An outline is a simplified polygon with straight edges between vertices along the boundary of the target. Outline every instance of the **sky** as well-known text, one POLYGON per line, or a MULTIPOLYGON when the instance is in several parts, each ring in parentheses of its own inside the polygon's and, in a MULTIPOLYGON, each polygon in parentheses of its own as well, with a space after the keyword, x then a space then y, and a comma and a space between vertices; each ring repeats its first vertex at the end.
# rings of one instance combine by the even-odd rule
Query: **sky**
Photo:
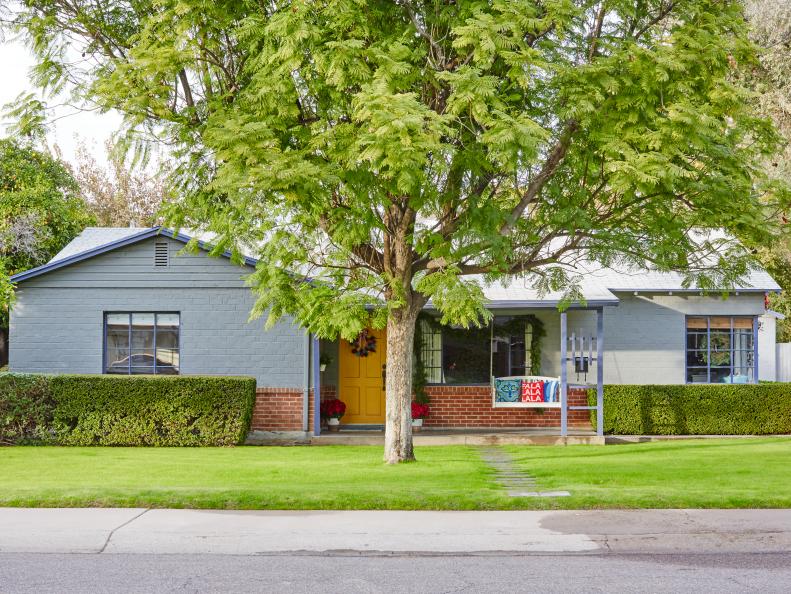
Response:
MULTIPOLYGON (((34 64, 33 56, 21 40, 8 35, 4 41, 0 41, 0 72, 2 72, 2 84, 0 84, 0 108, 6 104, 13 101, 22 93, 34 92, 50 106, 56 106, 49 112, 53 121, 47 142, 51 147, 56 143, 60 148, 65 160, 73 162, 79 139, 83 139, 90 150, 100 163, 106 162, 105 156, 104 143, 120 127, 121 119, 120 114, 111 112, 104 114, 87 111, 81 111, 70 106, 58 106, 64 101, 64 97, 56 98, 44 97, 36 91, 29 78, 29 72, 34 64)), ((0 118, 0 135, 4 135, 6 130, 5 118, 0 118)))

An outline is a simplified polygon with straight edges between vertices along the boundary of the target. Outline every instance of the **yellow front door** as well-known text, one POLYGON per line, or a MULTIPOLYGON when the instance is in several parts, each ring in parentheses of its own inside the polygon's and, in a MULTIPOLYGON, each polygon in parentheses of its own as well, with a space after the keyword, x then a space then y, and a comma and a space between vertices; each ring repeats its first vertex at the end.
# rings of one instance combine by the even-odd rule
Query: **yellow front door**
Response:
POLYGON ((346 405, 346 412, 341 421, 344 424, 383 424, 385 417, 384 367, 386 360, 386 334, 384 330, 370 330, 369 334, 376 339, 375 350, 364 356, 358 356, 352 352, 353 345, 341 339, 339 363, 339 397, 346 405))

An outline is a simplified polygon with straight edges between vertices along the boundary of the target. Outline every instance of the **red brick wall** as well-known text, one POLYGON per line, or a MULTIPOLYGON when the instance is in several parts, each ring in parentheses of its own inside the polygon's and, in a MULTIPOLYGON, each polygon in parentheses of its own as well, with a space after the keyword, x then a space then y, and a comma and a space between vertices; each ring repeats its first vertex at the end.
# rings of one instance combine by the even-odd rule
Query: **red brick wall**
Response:
POLYGON ((270 431, 301 431, 303 427, 302 423, 303 391, 298 388, 257 388, 256 393, 256 401, 254 407, 251 426, 251 430, 270 431))
MULTIPOLYGON (((446 428, 525 428, 556 427, 560 425, 560 409, 543 409, 543 414, 536 409, 506 408, 492 408, 491 388, 487 386, 430 386, 426 389, 431 398, 431 414, 424 422, 425 427, 446 428)), ((251 430, 270 431, 302 431, 302 415, 303 391, 297 388, 257 388, 251 430)), ((590 426, 588 411, 568 411, 569 426, 590 426)), ((569 404, 574 407, 587 405, 587 396, 584 389, 569 389, 569 404)), ((321 392, 322 400, 336 397, 336 386, 322 386, 321 392)), ((312 389, 309 398, 309 429, 312 428, 313 416, 312 389)))
MULTIPOLYGON (((298 388, 257 388, 251 426, 251 430, 268 431, 303 431, 302 409, 303 405, 303 391, 298 388)), ((336 386, 321 386, 321 393, 322 400, 334 398, 336 393, 336 386)), ((313 419, 313 392, 312 388, 309 392, 309 431, 312 427, 313 419)))
MULTIPOLYGON (((431 414, 424 422, 425 427, 446 428, 523 428, 560 427, 560 409, 493 408, 491 390, 490 386, 428 386, 426 390, 430 397, 431 414)), ((590 427, 589 411, 570 411, 568 413, 569 426, 578 426, 590 427)), ((568 393, 570 406, 587 406, 587 395, 584 389, 570 389, 568 393)))

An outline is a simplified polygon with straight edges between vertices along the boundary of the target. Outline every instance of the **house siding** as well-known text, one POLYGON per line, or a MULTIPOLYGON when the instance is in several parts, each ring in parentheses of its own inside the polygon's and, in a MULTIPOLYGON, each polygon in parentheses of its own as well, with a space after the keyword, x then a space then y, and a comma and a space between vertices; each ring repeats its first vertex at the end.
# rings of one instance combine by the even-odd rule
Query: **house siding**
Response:
POLYGON ((759 379, 765 381, 777 381, 777 366, 778 360, 776 341, 776 319, 772 314, 767 314, 759 318, 758 344, 759 348, 759 379))
POLYGON ((250 375, 256 378, 258 386, 278 388, 302 388, 304 331, 286 318, 270 329, 265 329, 263 320, 248 321, 255 297, 241 277, 252 269, 237 266, 225 258, 213 258, 203 253, 177 255, 184 244, 158 237, 155 241, 168 241, 171 252, 170 265, 164 269, 153 267, 154 238, 49 273, 21 283, 11 315, 10 326, 11 344, 9 367, 15 372, 103 373, 103 313, 109 311, 179 311, 181 316, 181 374, 250 375))
MULTIPOLYGON (((725 315, 760 316, 764 314, 763 295, 754 293, 733 295, 726 299, 715 296, 652 294, 638 295, 619 293, 619 306, 604 308, 604 384, 685 384, 685 345, 686 315, 725 315)), ((542 346, 542 373, 554 376, 560 375, 560 339, 559 316, 556 311, 540 311, 537 315, 544 322, 547 333, 542 346)), ((587 336, 595 335, 596 312, 571 309, 568 314, 568 331, 587 336)), ((769 337, 759 341, 759 365, 763 358, 774 357, 774 343, 769 337)), ((569 370, 569 381, 584 381, 584 377, 569 370)), ((590 373, 587 381, 596 381, 590 373)))

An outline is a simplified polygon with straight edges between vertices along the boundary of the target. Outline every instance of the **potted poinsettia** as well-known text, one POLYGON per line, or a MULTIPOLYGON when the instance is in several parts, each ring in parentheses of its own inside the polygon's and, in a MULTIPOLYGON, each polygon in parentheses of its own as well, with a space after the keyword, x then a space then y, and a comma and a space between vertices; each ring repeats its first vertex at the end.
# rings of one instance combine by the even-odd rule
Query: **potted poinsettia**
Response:
POLYGON ((424 418, 428 417, 430 413, 430 407, 426 404, 413 401, 411 405, 412 413, 412 428, 413 432, 419 432, 423 425, 424 418))
POLYGON ((320 409, 321 417, 327 420, 328 429, 331 431, 339 431, 340 420, 345 413, 346 410, 346 406, 344 402, 336 398, 322 401, 320 409))

